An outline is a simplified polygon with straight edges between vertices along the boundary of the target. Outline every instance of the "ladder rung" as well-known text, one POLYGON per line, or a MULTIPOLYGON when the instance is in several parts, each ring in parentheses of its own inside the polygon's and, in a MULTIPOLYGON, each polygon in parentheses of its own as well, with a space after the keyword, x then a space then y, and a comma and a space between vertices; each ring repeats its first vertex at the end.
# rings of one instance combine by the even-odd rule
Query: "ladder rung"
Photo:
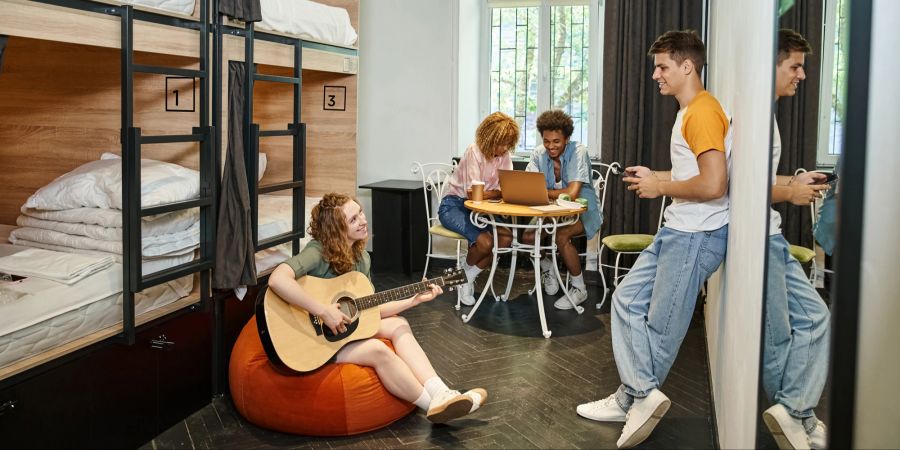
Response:
POLYGON ((260 131, 259 134, 260 137, 285 136, 292 136, 296 134, 295 130, 288 129, 286 130, 270 130, 260 131))
POLYGON ((160 66, 153 66, 136 64, 132 66, 134 72, 181 76, 191 78, 206 78, 206 72, 200 70, 176 68, 160 66))
POLYGON ((301 188, 305 182, 302 181, 286 181, 288 182, 272 183, 274 184, 262 185, 257 187, 257 191, 259 194, 263 194, 285 190, 301 188))
POLYGON ((139 289, 142 290, 154 286, 201 271, 213 268, 213 261, 209 260, 196 260, 141 277, 139 289))
POLYGON ((291 232, 271 237, 259 242, 256 247, 256 251, 258 251, 288 242, 289 242, 295 239, 299 239, 303 237, 303 231, 298 231, 296 232, 291 232))
POLYGON ((301 84, 301 79, 297 77, 288 77, 271 75, 255 74, 253 79, 260 81, 264 81, 284 83, 293 84, 301 84))
POLYGON ((205 134, 189 134, 185 135, 167 135, 141 136, 140 140, 141 144, 158 144, 167 143, 190 142, 199 142, 205 140, 206 136, 205 134))
POLYGON ((176 211, 184 210, 198 207, 211 206, 213 203, 211 197, 207 196, 196 199, 165 204, 141 209, 141 216, 144 217, 176 211))

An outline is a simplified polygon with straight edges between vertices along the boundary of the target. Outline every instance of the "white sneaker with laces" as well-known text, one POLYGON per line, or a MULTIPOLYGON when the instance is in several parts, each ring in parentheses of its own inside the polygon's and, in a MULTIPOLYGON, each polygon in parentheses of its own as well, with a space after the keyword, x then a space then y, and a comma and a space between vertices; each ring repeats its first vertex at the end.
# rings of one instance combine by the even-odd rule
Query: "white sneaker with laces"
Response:
POLYGON ((816 450, 823 450, 826 448, 827 440, 827 428, 821 420, 817 420, 816 426, 812 432, 808 433, 808 442, 811 449, 816 450))
POLYGON ((457 290, 457 294, 459 298, 460 303, 467 306, 471 306, 475 304, 476 300, 474 296, 474 286, 472 282, 461 284, 457 290))
POLYGON ((763 418, 766 425, 774 437, 776 442, 780 449, 810 449, 809 437, 806 432, 801 420, 791 416, 783 405, 779 404, 775 404, 763 413, 763 418))
POLYGON ((542 270, 541 275, 541 282, 543 286, 544 292, 548 295, 555 295, 559 290, 559 284, 553 270, 542 270))
POLYGON ((481 388, 476 388, 467 391, 462 395, 469 397, 472 401, 472 406, 468 414, 474 413, 478 408, 485 403, 488 396, 487 391, 481 388))
POLYGON ((448 390, 437 393, 431 400, 426 416, 428 420, 434 423, 445 423, 449 421, 469 414, 472 409, 473 405, 472 397, 460 394, 460 392, 455 390, 448 390))
POLYGON ((577 406, 576 410, 579 415, 588 419, 605 422, 625 422, 626 418, 626 412, 621 408, 616 400, 615 393, 605 398, 595 401, 583 404, 577 406))
POLYGON ((631 448, 643 442, 651 433, 659 421, 666 414, 672 402, 661 392, 657 389, 653 389, 645 398, 636 398, 626 417, 625 425, 621 435, 617 442, 617 447, 621 449, 627 448, 631 448))
MULTIPOLYGON (((568 290, 569 294, 576 306, 581 304, 587 299, 588 295, 585 288, 581 288, 573 286, 568 290)), ((572 303, 564 296, 561 296, 554 304, 555 309, 566 310, 573 309, 572 303)))

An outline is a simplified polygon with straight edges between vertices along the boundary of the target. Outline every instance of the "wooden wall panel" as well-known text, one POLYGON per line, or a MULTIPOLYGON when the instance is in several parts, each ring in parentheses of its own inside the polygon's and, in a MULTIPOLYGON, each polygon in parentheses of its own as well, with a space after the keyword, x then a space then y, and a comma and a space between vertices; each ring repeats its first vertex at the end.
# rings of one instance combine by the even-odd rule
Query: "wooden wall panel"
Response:
MULTIPOLYGON (((17 212, 30 194, 56 177, 86 162, 97 159, 104 152, 121 153, 119 138, 121 124, 120 105, 119 51, 111 49, 23 38, 10 37, 0 78, 0 182, 4 195, 0 196, 0 223, 14 224, 17 212)), ((165 112, 165 76, 140 74, 135 77, 135 126, 141 127, 145 134, 188 134, 197 120, 198 112, 165 112)), ((143 157, 164 160, 197 168, 197 144, 167 144, 163 146, 144 147, 143 157)), ((187 68, 197 68, 196 59, 152 54, 136 54, 136 62, 187 68)))

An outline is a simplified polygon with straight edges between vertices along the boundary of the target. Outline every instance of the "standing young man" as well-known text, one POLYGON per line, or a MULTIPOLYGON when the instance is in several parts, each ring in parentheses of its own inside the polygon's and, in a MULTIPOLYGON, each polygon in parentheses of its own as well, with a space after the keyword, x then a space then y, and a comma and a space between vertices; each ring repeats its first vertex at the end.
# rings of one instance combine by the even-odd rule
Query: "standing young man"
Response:
MULTIPOLYGON (((826 433, 825 425, 815 417, 814 410, 821 396, 827 375, 828 359, 829 310, 810 282, 801 265, 790 253, 790 246, 781 233, 781 217, 773 208, 770 212, 764 354, 763 385, 768 398, 774 405, 763 413, 764 421, 781 449, 824 448, 826 433)), ((777 63, 775 73, 775 98, 795 96, 800 81, 805 79, 805 56, 811 52, 811 46, 800 34, 792 30, 783 29, 779 31, 777 63)), ((795 205, 808 206, 828 187, 823 173, 807 172, 791 178, 773 176, 772 203, 789 202, 795 205)), ((774 125, 772 156, 773 171, 778 167, 781 151, 781 139, 776 121, 774 125)))
POLYGON ((618 448, 630 448, 644 441, 670 407, 670 401, 659 389, 668 374, 690 322, 700 287, 720 265, 725 256, 728 226, 728 172, 732 139, 730 120, 717 100, 704 89, 700 76, 705 62, 705 46, 695 31, 668 31, 655 41, 648 52, 654 59, 653 80, 657 82, 661 94, 675 97, 680 107, 672 130, 671 149, 672 173, 655 172, 643 166, 626 167, 628 188, 643 198, 672 197, 674 202, 665 211, 665 225, 656 235, 652 244, 644 250, 613 294, 611 319, 612 341, 615 359, 622 384, 615 393, 603 399, 577 406, 578 415, 594 420, 626 422, 618 442, 618 448))

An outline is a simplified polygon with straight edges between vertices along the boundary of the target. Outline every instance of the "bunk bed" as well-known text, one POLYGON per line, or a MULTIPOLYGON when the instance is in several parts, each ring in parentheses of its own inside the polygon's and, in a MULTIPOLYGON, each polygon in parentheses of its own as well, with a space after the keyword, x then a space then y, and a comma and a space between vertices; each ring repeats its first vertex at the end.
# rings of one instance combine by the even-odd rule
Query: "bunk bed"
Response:
MULTIPOLYGON (((0 264, 21 264, 10 269, 25 274, 22 263, 33 263, 29 277, 6 281, 0 321, 0 430, 5 444, 15 447, 88 446, 138 446, 208 402, 211 394, 211 318, 208 309, 214 253, 217 164, 209 107, 208 25, 206 1, 175 12, 123 2, 76 0, 0 0, 0 35, 8 36, 7 53, 0 71, 0 154, 5 170, 0 176, 6 194, 0 200, 0 264), (157 112, 162 93, 160 76, 191 81, 192 91, 200 93, 189 119, 157 112), (147 197, 148 185, 167 185, 171 178, 154 178, 147 167, 160 167, 165 158, 197 169, 184 169, 184 182, 195 188, 190 195, 150 202, 147 197), (163 228, 176 226, 185 239, 176 253, 162 249, 155 260, 147 246, 163 228), (81 193, 86 179, 95 180, 88 189, 107 195, 98 204, 66 203, 68 194, 81 193), (49 267, 90 265, 92 271, 63 273, 61 280, 48 280, 38 261, 51 261, 49 267), (181 225, 163 224, 161 218, 186 216, 195 218, 181 225), (97 159, 101 152, 119 150, 122 156, 97 159), (53 434, 45 431, 48 420, 56 425, 53 434)), ((167 164, 164 170, 178 171, 176 164, 167 164)))

